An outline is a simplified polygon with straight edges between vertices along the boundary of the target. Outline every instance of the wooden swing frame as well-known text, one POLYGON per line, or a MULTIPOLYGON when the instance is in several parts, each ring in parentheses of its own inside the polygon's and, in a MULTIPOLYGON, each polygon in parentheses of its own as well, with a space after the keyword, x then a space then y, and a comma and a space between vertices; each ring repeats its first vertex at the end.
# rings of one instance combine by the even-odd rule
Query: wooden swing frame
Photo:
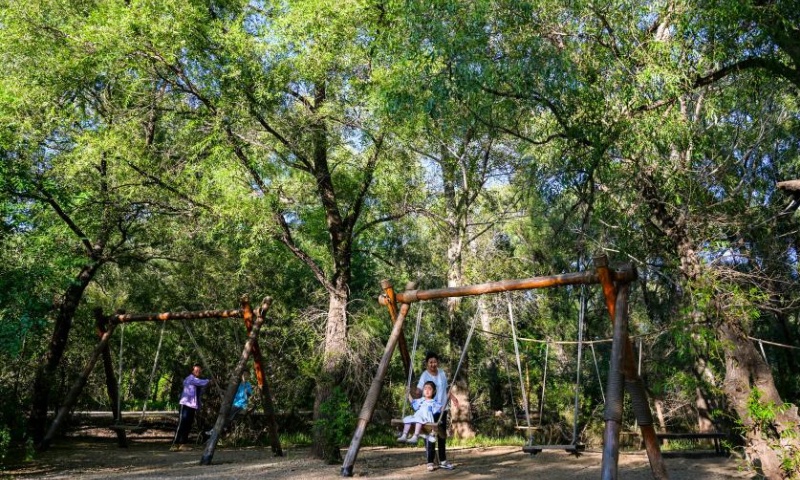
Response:
MULTIPOLYGON (((46 450, 50 445, 69 412, 73 409, 95 366, 99 357, 102 356, 105 373, 107 391, 110 401, 114 418, 122 418, 117 408, 119 394, 110 353, 109 342, 116 327, 124 323, 143 322, 162 322, 178 320, 197 320, 239 318, 243 319, 248 336, 240 363, 234 371, 236 386, 250 356, 253 358, 258 386, 261 391, 262 406, 268 421, 272 451, 275 456, 282 456, 283 452, 280 444, 275 411, 269 386, 265 381, 266 377, 263 358, 257 340, 257 335, 272 300, 267 296, 258 312, 258 318, 254 324, 254 314, 248 295, 243 295, 240 300, 240 308, 236 309, 154 313, 155 314, 127 314, 120 312, 110 316, 104 315, 100 309, 95 309, 95 320, 99 340, 81 374, 71 387, 40 445, 39 450, 46 450)), ((128 446, 126 432, 136 433, 141 427, 133 428, 123 425, 109 428, 117 434, 118 445, 123 448, 128 446)), ((213 442, 209 442, 204 453, 202 464, 210 464, 216 444, 216 437, 213 442)), ((225 404, 226 394, 221 406, 218 418, 225 418, 231 406, 225 404)), ((229 403, 233 398, 232 394, 229 403)))
POLYGON ((382 357, 362 407, 352 439, 341 469, 341 476, 353 477, 353 469, 366 428, 372 417, 386 376, 392 355, 398 345, 406 372, 411 368, 411 361, 403 332, 403 325, 412 303, 420 301, 498 293, 508 291, 525 290, 573 285, 601 285, 614 330, 609 372, 607 383, 604 420, 605 424, 601 476, 602 480, 617 480, 620 444, 619 440, 622 421, 623 388, 627 389, 635 405, 634 409, 648 456, 653 476, 656 480, 668 480, 668 474, 661 453, 643 383, 637 371, 631 342, 628 336, 628 299, 630 282, 637 280, 637 271, 629 264, 613 271, 609 266, 607 257, 603 255, 594 259, 595 272, 589 271, 515 280, 507 280, 467 286, 427 290, 416 290, 413 283, 408 284, 405 292, 396 293, 389 280, 381 281, 383 293, 377 300, 389 310, 393 326, 382 357))

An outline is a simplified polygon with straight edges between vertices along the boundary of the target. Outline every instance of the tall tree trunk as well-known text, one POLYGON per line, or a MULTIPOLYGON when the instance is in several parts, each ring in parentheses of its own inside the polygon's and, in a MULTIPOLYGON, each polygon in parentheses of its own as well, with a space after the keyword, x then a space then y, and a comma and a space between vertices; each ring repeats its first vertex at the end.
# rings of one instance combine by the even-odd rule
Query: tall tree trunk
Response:
MULTIPOLYGON (((718 301, 716 309, 717 319, 713 319, 717 325, 718 337, 726 346, 723 350, 725 357, 725 376, 723 391, 728 401, 728 407, 734 410, 745 429, 746 451, 751 462, 770 480, 780 480, 798 477, 800 471, 786 472, 781 467, 782 459, 787 455, 796 455, 800 450, 800 418, 797 407, 785 409, 781 408, 784 404, 776 388, 771 370, 734 318, 728 317, 723 301, 718 301), (772 403, 775 414, 774 420, 766 424, 753 418, 750 410, 756 389, 763 403, 772 403)), ((680 261, 680 270, 690 287, 703 281, 702 276, 704 265, 694 248, 686 215, 676 217, 667 207, 660 194, 657 181, 644 170, 640 175, 638 184, 639 190, 653 213, 653 218, 665 236, 672 242, 676 256, 680 261)), ((702 315, 699 311, 694 315, 702 315)))
POLYGON ((33 397, 28 426, 29 434, 38 445, 44 437, 49 403, 49 397, 57 369, 65 352, 74 316, 86 288, 92 280, 102 262, 98 261, 92 261, 83 267, 75 279, 66 290, 58 305, 53 331, 48 349, 36 371, 33 386, 33 397))
POLYGON ((795 466, 793 472, 782 469, 783 457, 794 455, 800 450, 800 439, 797 435, 797 427, 800 423, 797 406, 786 408, 775 386, 771 370, 757 351, 752 343, 736 324, 724 320, 719 330, 721 339, 732 347, 724 349, 726 368, 726 374, 723 389, 731 405, 745 428, 746 454, 769 480, 779 480, 796 478, 800 473, 795 466), (773 404, 770 408, 775 414, 774 420, 767 422, 753 417, 751 407, 756 395, 760 396, 760 404, 765 405, 773 404))
POLYGON ((324 426, 331 424, 336 413, 325 406, 335 390, 342 382, 344 374, 344 364, 347 347, 347 308, 349 297, 349 270, 346 275, 340 275, 335 281, 336 290, 329 293, 329 303, 323 350, 323 362, 315 393, 314 412, 314 417, 317 427, 314 431, 314 442, 312 450, 317 457, 325 460, 329 463, 337 463, 341 461, 340 446, 335 441, 330 432, 326 432, 324 426))
MULTIPOLYGON (((447 259, 448 263, 447 280, 448 287, 454 287, 463 285, 463 253, 467 236, 467 210, 470 206, 466 204, 463 190, 466 185, 461 185, 461 199, 457 191, 458 182, 457 160, 452 157, 445 145, 441 145, 441 160, 443 191, 446 206, 448 229, 448 241, 447 259)), ((451 394, 460 402, 457 408, 451 404, 451 415, 450 419, 454 436, 458 438, 472 438, 475 434, 472 424, 471 411, 469 400, 469 355, 466 354, 458 374, 458 378, 454 378, 456 364, 451 366, 451 394)), ((461 308, 461 298, 447 298, 447 310, 451 357, 454 362, 458 361, 466 342, 468 329, 461 308)))

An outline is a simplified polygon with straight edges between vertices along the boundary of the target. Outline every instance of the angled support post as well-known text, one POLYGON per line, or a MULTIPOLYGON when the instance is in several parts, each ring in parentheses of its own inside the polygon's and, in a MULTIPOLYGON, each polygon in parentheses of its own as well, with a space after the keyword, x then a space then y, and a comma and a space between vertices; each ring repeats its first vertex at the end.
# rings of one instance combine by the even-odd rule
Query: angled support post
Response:
MULTIPOLYGON (((250 356, 253 351, 256 344, 259 331, 264 322, 266 312, 269 308, 272 301, 271 297, 266 297, 258 311, 256 319, 251 328, 239 361, 229 377, 225 393, 221 405, 219 413, 210 437, 206 444, 200 461, 200 465, 210 465, 220 436, 225 428, 229 416, 233 401, 241 381, 241 377, 247 366, 250 356)), ((249 312, 249 301, 246 308, 249 312)))
MULTIPOLYGON (((383 354, 359 415, 356 427, 340 473, 344 477, 353 477, 353 466, 357 457, 363 435, 375 409, 390 362, 393 353, 401 337, 403 325, 410 308, 410 304, 401 304, 394 320, 394 324, 383 354)), ((414 285, 410 283, 406 289, 413 289, 414 285)))
MULTIPOLYGON (((396 295, 390 280, 384 280, 380 283, 387 301, 386 305, 389 311, 390 317, 393 325, 395 322, 397 317, 398 311, 396 295)), ((402 330, 401 329, 398 345, 399 349, 406 373, 408 374, 411 368, 411 361, 406 339, 402 330)))
MULTIPOLYGON (((118 424, 121 420, 121 414, 118 401, 119 393, 117 381, 115 375, 109 346, 106 344, 101 354, 102 354, 106 385, 108 395, 114 420, 118 424)), ((101 308, 95 308, 94 313, 98 337, 101 340, 103 335, 107 330, 109 321, 107 316, 103 315, 101 308)), ((128 448, 128 442, 125 430, 119 429, 114 431, 117 434, 118 446, 122 448, 128 448)))
POLYGON ((78 397, 83 389, 103 350, 107 348, 109 340, 117 325, 116 321, 111 321, 108 326, 107 330, 103 333, 98 343, 91 354, 89 359, 81 374, 72 386, 66 396, 62 405, 59 409, 53 422, 48 430, 39 446, 39 450, 45 450, 49 447, 59 428, 77 402, 78 397))
MULTIPOLYGON (((594 259, 597 275, 602 286, 607 307, 614 325, 614 343, 612 349, 612 362, 617 360, 613 353, 617 347, 617 324, 620 319, 624 319, 625 325, 620 346, 621 356, 619 370, 621 377, 617 379, 623 384, 630 395, 635 415, 640 428, 650 464, 653 477, 657 480, 668 480, 668 475, 657 438, 646 392, 644 385, 638 373, 632 346, 628 334, 627 320, 628 316, 627 297, 628 282, 636 278, 635 270, 631 267, 627 269, 634 272, 633 278, 627 281, 620 281, 614 284, 606 255, 594 259), (626 291, 624 302, 624 311, 619 311, 622 307, 619 296, 624 287, 626 291)), ((613 468, 606 469, 607 458, 605 445, 603 460, 603 480, 616 478, 618 454, 618 434, 616 455, 613 459, 613 468)), ((617 401, 608 396, 606 400, 606 411, 608 415, 610 403, 617 401)), ((608 384, 610 389, 613 369, 610 369, 608 384)), ((606 433, 608 433, 608 419, 606 433)), ((622 400, 621 394, 618 401, 622 400)), ((610 463, 612 458, 608 457, 610 463)))
MULTIPOLYGON (((276 416, 270 387, 266 380, 266 370, 257 337, 253 346, 252 354, 257 382, 260 392, 260 397, 262 404, 262 408, 266 417, 269 429, 271 448, 274 456, 279 457, 283 456, 282 448, 280 442, 276 416)), ((246 295, 241 298, 241 304, 244 320, 248 335, 251 334, 253 313, 249 302, 249 298, 246 295)), ((266 315, 266 310, 262 307, 261 315, 266 315)))

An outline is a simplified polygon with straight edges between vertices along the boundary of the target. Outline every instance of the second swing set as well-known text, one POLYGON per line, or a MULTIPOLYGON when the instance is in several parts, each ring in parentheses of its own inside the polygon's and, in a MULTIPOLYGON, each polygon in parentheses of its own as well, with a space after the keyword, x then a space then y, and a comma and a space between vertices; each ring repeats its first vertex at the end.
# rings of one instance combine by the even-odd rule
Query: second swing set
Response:
MULTIPOLYGON (((605 425, 601 474, 602 480, 618 479, 618 469, 624 390, 628 391, 649 459, 653 477, 658 480, 668 480, 666 468, 662 458, 644 385, 638 374, 628 333, 628 299, 630 283, 638 278, 636 271, 631 265, 612 271, 605 256, 594 258, 594 270, 552 276, 494 282, 469 286, 417 291, 411 283, 405 292, 396 293, 389 281, 382 282, 383 293, 378 300, 388 308, 393 323, 393 327, 377 370, 360 412, 354 433, 341 470, 342 476, 353 476, 353 469, 364 433, 377 404, 394 350, 399 347, 404 366, 411 376, 411 360, 403 333, 403 325, 412 303, 429 300, 573 285, 601 285, 606 303, 614 328, 608 378, 605 390, 605 425)), ((569 445, 528 445, 525 450, 531 453, 554 447, 574 453, 578 453, 577 432, 573 431, 573 442, 569 445)), ((582 298, 579 322, 579 364, 582 351, 583 319, 585 306, 582 298)), ((516 357, 519 357, 512 311, 510 312, 516 357)), ((462 359, 468 347, 475 325, 474 321, 462 352, 462 359)), ((458 367, 452 379, 457 379, 458 367)), ((518 360, 518 370, 521 374, 521 366, 518 360)), ((580 368, 576 374, 579 383, 580 368)))

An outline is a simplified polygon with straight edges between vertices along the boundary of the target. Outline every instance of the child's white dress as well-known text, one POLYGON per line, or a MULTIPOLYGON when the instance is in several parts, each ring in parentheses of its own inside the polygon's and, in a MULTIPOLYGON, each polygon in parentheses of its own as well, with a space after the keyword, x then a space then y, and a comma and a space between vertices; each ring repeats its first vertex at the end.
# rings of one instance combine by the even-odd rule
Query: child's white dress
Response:
POLYGON ((432 399, 419 398, 412 401, 411 406, 415 411, 414 415, 410 415, 403 418, 403 424, 418 423, 435 423, 434 416, 437 413, 441 412, 442 408, 441 404, 432 399))

